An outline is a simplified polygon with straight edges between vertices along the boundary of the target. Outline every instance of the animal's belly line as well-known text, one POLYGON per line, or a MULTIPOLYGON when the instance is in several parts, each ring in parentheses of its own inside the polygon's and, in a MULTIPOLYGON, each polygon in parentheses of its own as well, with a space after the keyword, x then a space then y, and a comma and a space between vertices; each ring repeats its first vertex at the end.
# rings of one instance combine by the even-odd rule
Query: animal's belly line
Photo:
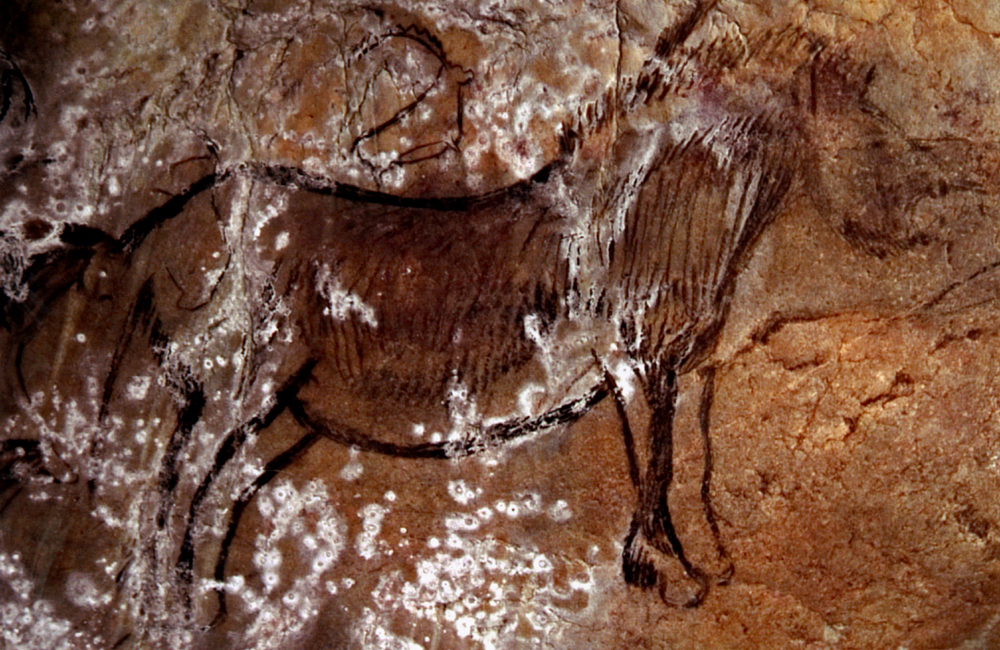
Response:
POLYGON ((289 406, 290 412, 302 426, 330 440, 358 450, 405 458, 457 459, 470 456, 511 443, 516 443, 529 436, 563 425, 570 424, 580 419, 610 394, 606 382, 601 382, 580 397, 566 401, 538 416, 517 418, 490 425, 478 431, 474 430, 468 432, 464 439, 408 444, 399 444, 385 441, 352 427, 344 426, 309 411, 307 405, 299 399, 293 400, 289 406))

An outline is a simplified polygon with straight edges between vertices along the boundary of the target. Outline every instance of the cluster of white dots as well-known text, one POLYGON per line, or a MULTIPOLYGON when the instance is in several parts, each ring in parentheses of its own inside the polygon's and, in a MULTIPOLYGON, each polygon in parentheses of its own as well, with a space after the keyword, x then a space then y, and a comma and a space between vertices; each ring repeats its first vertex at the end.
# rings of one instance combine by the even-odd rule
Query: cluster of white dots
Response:
POLYGON ((447 489, 450 497, 463 506, 467 505, 472 501, 479 497, 483 492, 482 488, 472 488, 463 480, 449 481, 447 489))
POLYGON ((381 623, 378 613, 369 608, 365 608, 353 631, 353 635, 358 647, 374 650, 425 650, 425 647, 410 639, 394 633, 381 623))
MULTIPOLYGON (((239 600, 245 610, 252 614, 252 624, 245 629, 239 646, 258 650, 286 647, 287 639, 301 633, 309 622, 317 617, 330 581, 323 577, 334 565, 345 546, 345 524, 329 502, 325 484, 319 480, 312 480, 299 490, 289 480, 264 488, 255 501, 259 513, 268 523, 271 532, 256 535, 252 562, 259 572, 263 588, 258 592, 243 575, 232 575, 222 586, 227 593, 239 600), (296 575, 284 565, 283 549, 287 552, 288 544, 282 544, 286 539, 296 546, 296 562, 309 566, 309 574, 296 575)), ((208 590, 221 586, 206 580, 202 586, 208 590)))
POLYGON ((321 265, 317 271, 316 278, 316 285, 320 294, 329 304, 323 308, 323 314, 336 321, 343 321, 351 317, 355 317, 365 324, 372 328, 377 328, 378 322, 374 308, 364 302, 361 297, 348 291, 341 285, 340 280, 330 269, 328 265, 321 265))
MULTIPOLYGON (((358 516, 363 518, 362 531, 356 536, 355 547, 359 556, 367 560, 374 559, 378 554, 377 538, 382 529, 382 522, 389 508, 377 503, 372 503, 367 505, 358 512, 358 516)), ((395 495, 393 495, 390 501, 395 500, 395 495)))
POLYGON ((79 630, 74 630, 70 622, 57 617, 54 612, 54 606, 47 600, 33 598, 34 585, 28 577, 19 552, 9 553, 0 551, 0 620, 0 647, 28 650, 88 650, 105 647, 104 641, 79 630))
MULTIPOLYGON (((46 458, 53 459, 52 467, 61 471, 55 478, 62 481, 69 481, 82 476, 92 480, 98 485, 99 495, 109 489, 147 484, 155 469, 137 462, 130 469, 128 459, 132 458, 138 461, 135 449, 123 439, 127 428, 134 426, 137 430, 128 434, 129 441, 147 440, 146 421, 142 418, 129 422, 113 414, 100 423, 97 416, 100 406, 98 381, 90 376, 86 383, 86 396, 65 398, 58 390, 33 393, 31 401, 32 407, 25 413, 41 439, 41 449, 46 458), (118 453, 106 457, 92 453, 100 444, 119 448, 118 453)), ((154 419, 154 426, 159 424, 159 419, 154 419)))
POLYGON ((382 612, 389 612, 402 608, 414 616, 452 629, 457 637, 476 642, 488 649, 506 647, 523 621, 544 634, 551 623, 565 617, 563 604, 573 597, 575 592, 588 592, 594 586, 588 570, 562 585, 555 579, 553 560, 546 554, 504 543, 489 535, 479 539, 469 539, 453 533, 447 536, 442 547, 440 540, 430 546, 440 549, 431 556, 416 562, 416 580, 407 582, 400 572, 393 572, 383 577, 373 593, 373 600, 382 612), (520 607, 508 607, 509 603, 517 603, 529 597, 532 603, 531 612, 519 613, 520 607))
MULTIPOLYGON (((500 541, 488 532, 487 523, 523 517, 546 517, 563 522, 571 516, 569 505, 561 499, 547 505, 536 492, 522 492, 489 504, 477 503, 484 491, 460 479, 448 482, 448 495, 466 510, 442 515, 445 535, 427 538, 426 546, 430 553, 415 561, 415 580, 406 580, 401 572, 390 572, 381 579, 372 596, 379 612, 389 613, 402 609, 417 618, 450 628, 457 637, 478 643, 485 648, 502 648, 516 635, 518 627, 524 622, 543 634, 556 621, 565 618, 564 604, 578 593, 586 593, 593 588, 593 579, 588 568, 568 566, 567 579, 557 578, 552 558, 544 553, 500 541), (507 604, 531 597, 531 612, 519 613, 521 607, 509 608, 507 604)), ((394 638, 386 630, 385 639, 394 638)))
POLYGON ((265 588, 269 593, 280 584, 279 571, 283 557, 278 548, 279 541, 290 535, 294 535, 301 547, 302 552, 313 559, 311 567, 315 573, 322 573, 331 567, 344 547, 343 523, 328 502, 325 486, 321 481, 316 480, 307 484, 300 493, 290 481, 284 481, 271 489, 262 490, 256 500, 257 510, 270 523, 271 531, 268 535, 258 534, 255 546, 254 563, 261 571, 265 588), (320 516, 312 531, 307 530, 307 521, 303 514, 312 514, 320 516))

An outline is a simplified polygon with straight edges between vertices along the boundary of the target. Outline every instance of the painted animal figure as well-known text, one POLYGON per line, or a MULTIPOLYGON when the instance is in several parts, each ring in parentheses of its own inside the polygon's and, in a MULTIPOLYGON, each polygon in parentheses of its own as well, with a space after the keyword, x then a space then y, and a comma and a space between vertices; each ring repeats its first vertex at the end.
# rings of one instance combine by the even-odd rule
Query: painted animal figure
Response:
MULTIPOLYGON (((159 495, 150 550, 163 578, 191 586, 200 554, 217 543, 214 578, 225 581, 228 552, 244 510, 263 486, 320 440, 402 457, 452 459, 479 453, 575 421, 610 395, 619 412, 637 504, 621 557, 626 582, 659 591, 669 604, 697 605, 713 579, 688 558, 674 527, 668 498, 673 478, 673 428, 680 376, 702 366, 719 337, 741 269, 788 194, 814 170, 813 151, 826 123, 835 122, 847 133, 881 129, 864 104, 871 73, 809 34, 792 30, 750 42, 696 37, 713 3, 700 3, 664 34, 642 70, 565 128, 562 154, 523 183, 476 196, 409 198, 342 185, 298 169, 254 163, 211 171, 115 237, 85 225, 62 225, 60 248, 24 260, 17 292, 7 291, 1 311, 6 403, 29 400, 55 354, 38 340, 73 299, 108 310, 110 352, 100 392, 102 421, 125 386, 128 360, 136 349, 151 349, 178 401, 174 430, 159 456, 156 484, 159 495), (205 372, 171 352, 177 333, 222 290, 253 305, 248 322, 234 325, 248 360, 240 388, 250 414, 212 445, 211 461, 187 496, 177 497, 185 454, 195 445, 193 431, 211 410, 205 372), (218 272, 195 291, 174 273, 154 273, 157 246, 196 209, 218 211, 221 204, 246 215, 237 239, 217 244, 218 272), (232 475, 242 449, 285 413, 305 430, 299 442, 273 457, 232 501, 221 540, 199 532, 223 474, 232 475), (644 400, 649 424, 633 426, 625 383, 636 385, 633 400, 644 400), (786 53, 780 64, 769 64, 768 51, 786 53)), ((708 496, 712 455, 706 428, 712 393, 712 369, 706 367, 702 411, 706 464, 701 487, 705 513, 723 563, 728 563, 708 496)), ((220 590, 219 616, 227 610, 220 590)))

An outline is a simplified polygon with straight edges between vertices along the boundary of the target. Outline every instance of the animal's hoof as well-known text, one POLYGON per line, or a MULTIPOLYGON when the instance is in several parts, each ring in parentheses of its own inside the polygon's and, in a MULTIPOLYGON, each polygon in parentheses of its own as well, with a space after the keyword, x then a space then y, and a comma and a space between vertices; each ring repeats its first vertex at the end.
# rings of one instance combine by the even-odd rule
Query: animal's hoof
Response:
POLYGON ((678 558, 672 553, 663 551, 651 542, 640 532, 632 532, 626 541, 623 553, 623 571, 626 582, 646 589, 657 588, 662 599, 666 604, 676 607, 696 607, 702 603, 708 592, 709 586, 709 577, 700 569, 678 558))

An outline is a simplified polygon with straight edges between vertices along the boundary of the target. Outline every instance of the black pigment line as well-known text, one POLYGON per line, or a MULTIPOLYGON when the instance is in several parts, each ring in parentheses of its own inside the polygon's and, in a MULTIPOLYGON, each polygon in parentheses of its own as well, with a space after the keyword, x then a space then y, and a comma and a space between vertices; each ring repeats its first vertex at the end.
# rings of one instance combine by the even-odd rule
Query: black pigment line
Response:
POLYGON ((440 443, 424 443, 412 445, 399 445, 369 438, 363 433, 353 428, 340 426, 334 427, 308 413, 301 401, 296 400, 289 405, 289 409, 294 418, 307 430, 339 444, 364 451, 405 458, 429 458, 444 459, 449 458, 448 447, 440 443))
POLYGON ((433 442, 403 445, 373 439, 357 429, 327 422, 309 413, 304 405, 297 400, 289 405, 290 412, 301 425, 336 443, 362 451, 403 458, 452 459, 470 456, 513 440, 578 420, 609 394, 607 388, 602 385, 595 388, 581 398, 567 402, 535 418, 526 418, 492 425, 478 436, 474 435, 460 443, 455 441, 433 442))
POLYGON ((562 164, 562 160, 556 160, 545 166, 529 178, 509 186, 478 195, 443 197, 406 197, 361 188, 332 181, 289 166, 256 165, 252 167, 257 178, 278 185, 290 187, 315 194, 335 197, 362 203, 445 212, 465 212, 484 207, 498 205, 510 199, 523 199, 529 195, 533 187, 547 181, 556 167, 562 164))
POLYGON ((101 244, 116 246, 118 242, 112 237, 102 230, 85 224, 69 222, 63 224, 59 234, 60 241, 75 248, 92 249, 101 244))
MULTIPOLYGON (((641 476, 636 453, 634 436, 631 429, 623 395, 612 373, 601 363, 605 378, 605 382, 612 397, 621 423, 623 437, 629 468, 630 479, 633 485, 641 491, 641 476)), ((596 361, 600 362, 595 350, 591 350, 596 361)))
POLYGON ((512 422, 499 423, 488 428, 484 435, 487 445, 494 445, 512 440, 558 426, 570 424, 580 419, 608 396, 609 392, 607 387, 602 383, 589 391, 586 395, 580 398, 566 402, 534 419, 523 419, 512 422))
POLYGON ((173 196, 163 204, 153 209, 126 230, 119 241, 121 251, 127 254, 132 252, 158 227, 164 223, 180 215, 188 202, 201 193, 227 180, 230 172, 219 174, 213 172, 196 181, 185 190, 173 196))
POLYGON ((0 79, 0 123, 5 118, 9 110, 11 103, 11 99, 13 95, 13 85, 14 77, 10 70, 4 70, 2 74, 2 79, 0 79))
POLYGON ((109 371, 104 384, 98 417, 98 421, 102 422, 106 419, 108 408, 117 379, 126 353, 134 337, 135 331, 140 324, 143 329, 148 328, 153 318, 153 278, 149 277, 143 284, 134 302, 112 357, 109 371))
POLYGON ((699 25, 706 14, 717 4, 718 0, 700 0, 697 4, 682 21, 664 30, 658 39, 655 48, 656 55, 662 59, 667 59, 674 50, 685 42, 699 25))
POLYGON ((714 401, 716 366, 709 365, 702 371, 704 384, 699 411, 699 424, 704 452, 703 472, 701 481, 700 494, 706 519, 710 527, 719 557, 727 563, 727 567, 724 571, 723 582, 727 582, 735 568, 722 541, 718 523, 718 518, 711 501, 711 484, 714 467, 714 458, 710 433, 711 411, 714 401))
POLYGON ((30 402, 30 396, 28 393, 22 367, 23 361, 23 357, 28 341, 24 340, 19 340, 17 346, 14 363, 14 370, 18 385, 19 386, 24 397, 30 402))
POLYGON ((673 426, 677 398, 676 377, 676 359, 671 359, 667 365, 656 369, 648 386, 652 412, 650 427, 651 456, 642 489, 637 517, 638 527, 633 523, 623 554, 623 572, 637 585, 650 587, 657 582, 656 570, 650 561, 638 556, 634 546, 636 537, 640 532, 654 548, 665 555, 676 558, 687 576, 699 583, 699 592, 683 606, 694 607, 700 604, 707 593, 707 576, 688 559, 673 523, 668 501, 669 492, 673 479, 673 426))
MULTIPOLYGON (((216 562, 214 577, 217 582, 221 583, 225 581, 226 566, 232 543, 235 538, 243 512, 257 493, 277 476, 279 472, 298 460, 322 437, 311 430, 293 445, 271 460, 252 484, 243 489, 234 504, 230 520, 220 547, 220 552, 216 562)), ((219 603, 216 621, 226 614, 227 610, 224 590, 221 585, 215 588, 219 603)))
POLYGON ((367 131, 356 138, 351 146, 350 151, 354 153, 362 141, 369 139, 379 134, 385 130, 398 123, 414 111, 418 104, 423 101, 426 97, 438 84, 445 69, 445 65, 441 64, 434 78, 433 82, 416 97, 412 102, 398 110, 391 118, 371 128, 367 131))
POLYGON ((32 439, 5 439, 0 441, 0 453, 5 453, 12 452, 18 449, 23 449, 25 454, 40 448, 40 441, 32 439))
POLYGON ((116 650, 121 647, 132 637, 132 633, 128 632, 123 635, 112 647, 112 650, 116 650))
POLYGON ((173 494, 179 479, 177 461, 181 452, 186 446, 194 427, 200 419, 206 403, 203 387, 192 379, 187 379, 181 389, 184 394, 184 403, 177 415, 177 423, 162 461, 158 486, 163 499, 157 517, 157 524, 160 529, 164 528, 167 516, 173 501, 173 494))
POLYGON ((946 287, 931 298, 920 305, 919 309, 929 311, 944 300, 950 294, 963 285, 967 284, 979 277, 994 271, 1000 268, 1000 261, 995 261, 981 267, 964 279, 952 282, 946 287))
POLYGON ((635 512, 628 533, 625 540, 622 555, 623 576, 626 583, 645 589, 655 586, 658 577, 654 565, 641 555, 641 548, 637 547, 635 540, 640 533, 641 525, 639 514, 635 512))
POLYGON ((0 304, 2 308, 0 325, 20 337, 27 337, 35 327, 35 323, 48 313, 56 299, 79 282, 86 267, 95 251, 91 249, 74 247, 68 250, 61 249, 33 257, 30 265, 26 268, 23 276, 30 289, 28 296, 22 303, 15 302, 0 294, 0 304))
POLYGON ((4 50, 0 47, 0 57, 8 63, 11 67, 4 69, 0 76, 0 123, 5 118, 11 106, 11 101, 14 94, 14 85, 15 81, 19 83, 23 91, 24 118, 27 122, 33 113, 38 114, 35 106, 34 97, 29 84, 20 68, 4 50))

